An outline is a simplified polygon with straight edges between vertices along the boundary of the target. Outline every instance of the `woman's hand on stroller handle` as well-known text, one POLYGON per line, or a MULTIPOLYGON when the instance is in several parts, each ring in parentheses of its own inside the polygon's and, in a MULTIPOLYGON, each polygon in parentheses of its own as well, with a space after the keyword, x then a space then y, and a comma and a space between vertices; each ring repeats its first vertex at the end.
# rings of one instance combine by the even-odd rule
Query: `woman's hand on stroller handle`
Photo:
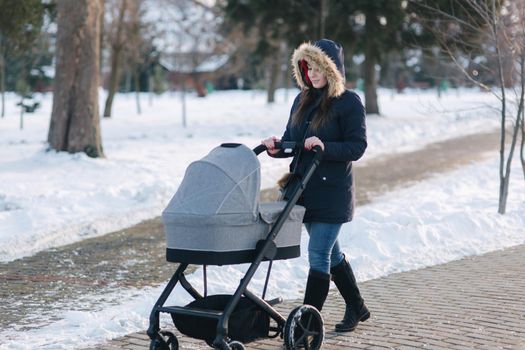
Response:
POLYGON ((257 146, 254 151, 257 155, 265 151, 269 151, 270 155, 277 154, 281 149, 285 154, 290 154, 303 148, 303 143, 290 141, 281 141, 274 136, 267 139, 261 141, 261 145, 257 146))
POLYGON ((303 146, 299 143, 291 141, 279 141, 275 143, 275 148, 280 149, 284 151, 284 153, 290 154, 299 149, 299 148, 303 146))
MULTIPOLYGON (((300 142, 288 141, 281 141, 277 140, 273 142, 273 146, 272 150, 276 150, 274 154, 281 150, 285 153, 290 154, 303 148, 304 144, 300 142)), ((268 150, 267 146, 263 141, 261 144, 253 149, 254 153, 258 155, 263 152, 268 150)), ((314 145, 311 150, 322 155, 324 149, 319 145, 314 145)), ((262 140, 265 141, 267 140, 262 140)))
POLYGON ((276 143, 280 141, 280 139, 275 136, 271 136, 271 137, 265 139, 261 141, 261 144, 265 146, 267 151, 270 155, 274 155, 278 153, 280 149, 280 147, 277 147, 276 143))

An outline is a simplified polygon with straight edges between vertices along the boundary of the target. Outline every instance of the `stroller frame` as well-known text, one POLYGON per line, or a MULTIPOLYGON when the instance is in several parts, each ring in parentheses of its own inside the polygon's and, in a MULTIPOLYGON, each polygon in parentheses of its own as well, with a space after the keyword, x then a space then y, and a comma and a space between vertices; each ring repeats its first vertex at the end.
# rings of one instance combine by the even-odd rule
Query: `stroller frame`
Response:
MULTIPOLYGON (((152 341, 149 349, 178 349, 178 343, 175 336, 171 332, 160 331, 160 313, 167 313, 172 315, 186 315, 213 319, 217 320, 216 336, 213 342, 214 349, 244 349, 242 343, 235 341, 229 342, 227 338, 228 330, 228 322, 242 296, 246 297, 267 314, 277 323, 277 327, 270 327, 270 331, 276 331, 275 335, 269 337, 283 336, 283 332, 287 321, 273 306, 282 302, 281 297, 267 301, 263 299, 265 294, 272 263, 277 250, 275 239, 301 195, 314 172, 317 168, 323 156, 323 150, 318 146, 314 146, 315 155, 306 172, 292 190, 290 197, 265 239, 258 242, 256 246, 256 255, 233 295, 223 311, 190 308, 183 306, 163 306, 178 282, 194 299, 204 298, 186 279, 184 272, 190 264, 181 263, 171 278, 155 304, 150 314, 150 321, 147 333, 152 341), (262 298, 248 290, 248 285, 255 274, 262 260, 269 260, 270 263, 262 298)), ((289 142, 277 142, 275 147, 290 153, 303 147, 303 143, 289 142)), ((260 145, 252 150, 257 155, 267 150, 266 146, 260 145)), ((309 309, 314 309, 320 319, 320 316, 315 308, 308 306, 309 309)), ((206 280, 206 274, 204 269, 204 277, 206 280)), ((204 286, 206 296, 206 282, 204 286)), ((303 312, 308 311, 303 307, 303 312)))

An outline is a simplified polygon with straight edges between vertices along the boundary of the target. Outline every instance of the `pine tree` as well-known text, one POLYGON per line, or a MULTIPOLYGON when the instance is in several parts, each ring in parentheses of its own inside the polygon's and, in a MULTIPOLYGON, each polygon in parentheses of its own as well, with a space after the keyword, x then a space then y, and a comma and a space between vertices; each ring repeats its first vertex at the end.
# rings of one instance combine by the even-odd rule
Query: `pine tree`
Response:
POLYGON ((1 116, 4 117, 4 103, 6 68, 7 55, 15 56, 27 50, 33 43, 40 32, 42 25, 44 12, 46 7, 41 0, 0 0, 0 90, 2 102, 1 112, 1 116))

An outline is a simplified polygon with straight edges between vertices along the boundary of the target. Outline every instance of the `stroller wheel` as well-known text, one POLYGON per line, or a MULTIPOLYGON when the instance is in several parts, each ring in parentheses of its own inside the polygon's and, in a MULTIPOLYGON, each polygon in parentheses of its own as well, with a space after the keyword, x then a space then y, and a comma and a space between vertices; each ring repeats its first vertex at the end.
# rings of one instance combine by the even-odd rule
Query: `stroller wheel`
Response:
POLYGON ((150 350, 178 350, 179 346, 178 341, 176 337, 173 333, 166 331, 162 331, 150 342, 150 350))
POLYGON ((284 333, 284 342, 287 350, 292 350, 302 348, 316 350, 321 348, 324 337, 324 326, 322 317, 318 310, 314 307, 309 305, 302 305, 292 310, 285 324, 284 333))
POLYGON ((233 350, 245 350, 245 348, 243 344, 241 342, 237 341, 230 341, 232 342, 228 343, 230 349, 233 350))

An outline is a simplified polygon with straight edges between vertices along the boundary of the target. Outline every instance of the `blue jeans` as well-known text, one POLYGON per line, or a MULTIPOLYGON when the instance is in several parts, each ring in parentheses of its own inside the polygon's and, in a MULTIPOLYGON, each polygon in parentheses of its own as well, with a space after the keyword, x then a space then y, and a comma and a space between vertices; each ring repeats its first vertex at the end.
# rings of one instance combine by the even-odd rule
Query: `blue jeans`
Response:
POLYGON ((343 261, 344 257, 340 249, 339 243, 337 239, 342 224, 337 224, 317 222, 310 222, 304 224, 309 235, 308 254, 310 269, 325 273, 330 273, 330 268, 338 265, 343 261))

